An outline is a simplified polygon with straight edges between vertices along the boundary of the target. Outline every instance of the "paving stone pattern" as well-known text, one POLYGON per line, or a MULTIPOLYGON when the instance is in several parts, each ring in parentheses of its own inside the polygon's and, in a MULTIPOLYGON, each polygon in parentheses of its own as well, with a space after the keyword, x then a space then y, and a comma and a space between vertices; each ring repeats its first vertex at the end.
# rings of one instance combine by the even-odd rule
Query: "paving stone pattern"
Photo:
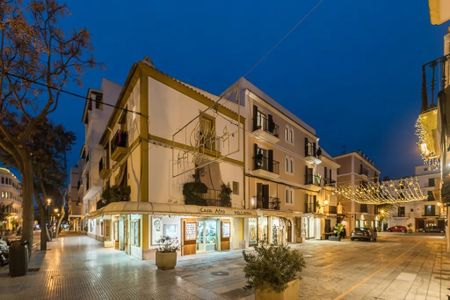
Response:
MULTIPOLYGON (((244 289, 246 282, 242 271, 244 264, 240 250, 223 253, 213 253, 179 258, 177 269, 168 271, 159 271, 151 261, 141 261, 116 250, 103 248, 99 242, 85 236, 66 236, 49 243, 50 250, 44 253, 38 251, 33 254, 30 269, 34 269, 25 277, 9 278, 7 267, 0 268, 0 299, 180 299, 255 299, 252 290, 244 289)), ((309 241, 292 247, 298 248, 304 253, 307 266, 302 273, 299 299, 434 299, 447 299, 450 289, 450 256, 446 251, 443 237, 399 234, 381 234, 378 243, 343 241, 339 242, 323 241, 309 241)))

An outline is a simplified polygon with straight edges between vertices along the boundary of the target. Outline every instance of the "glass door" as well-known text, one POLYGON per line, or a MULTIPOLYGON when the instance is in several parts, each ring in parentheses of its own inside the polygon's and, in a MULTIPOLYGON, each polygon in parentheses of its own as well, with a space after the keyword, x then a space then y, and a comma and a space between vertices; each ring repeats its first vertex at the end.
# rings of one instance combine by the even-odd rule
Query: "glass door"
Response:
POLYGON ((198 223, 197 249, 197 252, 203 252, 216 251, 217 249, 218 234, 217 233, 217 220, 209 219, 204 220, 200 220, 198 223))

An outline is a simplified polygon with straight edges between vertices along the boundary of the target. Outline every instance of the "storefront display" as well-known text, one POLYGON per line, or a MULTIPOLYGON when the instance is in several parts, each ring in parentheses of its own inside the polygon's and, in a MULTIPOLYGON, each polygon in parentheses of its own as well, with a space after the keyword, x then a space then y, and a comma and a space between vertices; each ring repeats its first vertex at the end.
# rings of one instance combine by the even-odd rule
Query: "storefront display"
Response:
POLYGON ((263 216, 260 216, 258 219, 258 240, 261 241, 268 241, 269 236, 268 233, 268 218, 263 216))
POLYGON ((255 218, 249 218, 248 221, 248 225, 249 241, 249 245, 253 245, 257 244, 257 219, 255 218))
POLYGON ((229 222, 226 222, 222 223, 222 238, 230 238, 230 224, 229 222))

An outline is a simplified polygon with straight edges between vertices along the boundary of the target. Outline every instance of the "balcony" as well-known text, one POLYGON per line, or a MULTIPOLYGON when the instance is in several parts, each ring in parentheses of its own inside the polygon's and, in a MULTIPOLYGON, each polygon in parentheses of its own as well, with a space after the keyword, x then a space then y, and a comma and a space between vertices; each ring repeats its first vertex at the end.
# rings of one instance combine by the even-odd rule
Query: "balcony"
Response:
POLYGON ((99 173, 101 178, 104 179, 108 177, 110 172, 110 169, 106 167, 104 160, 104 158, 101 158, 99 162, 99 173))
POLYGON ((337 206, 328 206, 328 209, 327 207, 326 211, 328 214, 332 214, 336 215, 337 213, 337 206))
POLYGON ((309 142, 305 142, 305 160, 307 164, 314 165, 319 165, 321 162, 320 155, 321 157, 321 149, 319 148, 316 149, 316 147, 315 143, 309 142))
POLYGON ((279 171, 279 162, 274 160, 269 160, 269 158, 265 156, 258 155, 254 157, 254 167, 253 174, 257 175, 258 176, 266 177, 275 179, 279 177, 280 176, 279 171))
POLYGON ((264 140, 270 143, 276 143, 279 141, 278 126, 272 119, 268 119, 266 116, 262 115, 258 115, 256 124, 254 125, 253 132, 256 138, 264 140))
POLYGON ((317 203, 318 202, 305 202, 304 211, 304 213, 317 213, 318 208, 317 203))
POLYGON ((416 122, 416 127, 419 149, 423 160, 427 163, 436 165, 439 164, 441 149, 439 131, 446 132, 450 132, 450 124, 447 122, 446 126, 442 126, 442 128, 438 128, 439 119, 438 112, 438 105, 441 114, 445 116, 450 114, 447 102, 449 101, 448 96, 450 92, 450 71, 448 67, 448 63, 450 59, 450 53, 427 63, 422 66, 422 99, 421 112, 416 122))
POLYGON ((307 174, 305 177, 305 187, 311 190, 318 191, 321 189, 321 177, 318 175, 307 174))
POLYGON ((255 196, 252 198, 256 199, 256 203, 254 204, 252 208, 255 209, 263 209, 276 210, 280 210, 280 202, 279 198, 275 197, 261 197, 255 196))
POLYGON ((326 190, 333 191, 336 189, 336 181, 330 178, 323 178, 322 183, 323 186, 326 190))
POLYGON ((124 157, 127 152, 128 134, 126 131, 118 130, 114 136, 111 142, 111 158, 116 161, 117 161, 124 157))
POLYGON ((196 181, 198 182, 188 182, 183 185, 183 193, 186 206, 187 205, 211 206, 222 207, 232 207, 231 194, 231 189, 226 186, 221 190, 208 189, 204 183, 196 181))

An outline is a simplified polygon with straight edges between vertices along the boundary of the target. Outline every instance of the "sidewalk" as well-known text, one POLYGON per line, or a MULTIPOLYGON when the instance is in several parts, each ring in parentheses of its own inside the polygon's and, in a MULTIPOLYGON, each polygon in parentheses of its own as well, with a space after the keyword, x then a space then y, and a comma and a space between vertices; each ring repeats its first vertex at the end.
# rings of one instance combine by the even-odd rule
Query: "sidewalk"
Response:
MULTIPOLYGON (((254 299, 253 291, 242 289, 247 284, 243 272, 244 262, 240 251, 221 252, 181 257, 175 270, 159 271, 152 262, 139 260, 111 248, 103 248, 100 242, 85 236, 65 236, 57 239, 50 243, 48 252, 34 252, 30 266, 34 271, 23 277, 11 278, 8 274, 8 267, 0 268, 0 299, 7 299, 184 299, 254 299)), ((309 300, 322 299, 418 299, 429 300, 446 299, 450 282, 450 255, 444 251, 444 241, 442 237, 432 236, 388 236, 382 236, 376 243, 343 241, 311 241, 291 246, 299 249, 305 256, 306 266, 301 275, 300 294, 299 298, 309 300)))

